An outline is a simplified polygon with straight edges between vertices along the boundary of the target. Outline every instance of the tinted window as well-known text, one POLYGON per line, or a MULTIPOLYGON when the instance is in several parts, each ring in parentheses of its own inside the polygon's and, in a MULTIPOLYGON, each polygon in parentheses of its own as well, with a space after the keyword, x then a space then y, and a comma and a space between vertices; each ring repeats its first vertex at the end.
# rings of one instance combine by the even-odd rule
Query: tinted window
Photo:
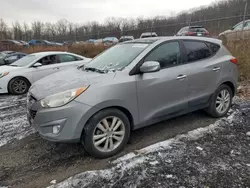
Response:
POLYGON ((67 54, 60 54, 58 55, 60 59, 60 62, 64 63, 62 62, 68 62, 77 61, 78 60, 75 56, 67 54))
POLYGON ((165 68, 174 66, 180 63, 180 50, 179 43, 177 42, 169 42, 160 46, 155 49, 146 57, 144 61, 156 61, 160 63, 161 67, 161 68, 165 68))
POLYGON ((210 56, 211 55, 210 51, 208 47, 204 42, 188 41, 184 41, 184 45, 186 49, 187 54, 187 58, 188 62, 196 61, 199 60, 204 59, 210 56))
POLYGON ((220 49, 220 45, 212 43, 207 43, 207 44, 211 50, 213 54, 218 53, 216 52, 220 49))
POLYGON ((56 64, 60 62, 58 56, 54 55, 49 55, 51 56, 48 56, 41 58, 38 62, 42 64, 43 66, 48 65, 56 64))

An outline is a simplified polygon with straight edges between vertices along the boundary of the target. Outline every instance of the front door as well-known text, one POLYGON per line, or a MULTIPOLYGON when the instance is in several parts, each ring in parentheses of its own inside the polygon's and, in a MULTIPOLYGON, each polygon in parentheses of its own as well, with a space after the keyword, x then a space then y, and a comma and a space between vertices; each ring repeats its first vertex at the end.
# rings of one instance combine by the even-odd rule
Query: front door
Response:
POLYGON ((57 56, 55 55, 51 55, 49 56, 48 56, 41 58, 38 62, 42 64, 42 66, 38 67, 31 67, 32 71, 32 81, 34 82, 43 78, 60 70, 59 64, 59 60, 57 56))
POLYGON ((139 110, 140 120, 142 124, 152 123, 165 118, 168 115, 174 114, 180 112, 186 108, 188 104, 186 94, 187 96, 188 82, 185 71, 180 65, 181 59, 181 55, 180 46, 178 41, 173 41, 162 44, 149 53, 144 60, 144 62, 149 61, 155 61, 159 62, 161 66, 161 70, 157 72, 147 73, 137 75, 137 82, 138 104, 139 110))

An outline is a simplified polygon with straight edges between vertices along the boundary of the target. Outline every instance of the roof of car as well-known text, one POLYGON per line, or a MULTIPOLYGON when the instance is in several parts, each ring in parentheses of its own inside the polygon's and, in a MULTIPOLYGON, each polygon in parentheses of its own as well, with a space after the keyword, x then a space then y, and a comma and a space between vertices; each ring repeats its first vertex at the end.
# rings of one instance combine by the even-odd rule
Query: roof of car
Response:
POLYGON ((165 37, 154 37, 144 38, 136 39, 132 41, 124 42, 127 43, 153 43, 157 41, 160 41, 160 39, 163 43, 163 41, 174 40, 180 39, 185 40, 183 39, 190 40, 199 40, 204 41, 211 42, 219 44, 223 43, 222 42, 221 40, 215 38, 203 37, 197 37, 193 36, 195 37, 189 36, 167 36, 165 37))
POLYGON ((66 53, 69 54, 68 52, 56 51, 45 51, 47 52, 42 52, 32 53, 31 55, 41 56, 48 55, 64 54, 66 53))

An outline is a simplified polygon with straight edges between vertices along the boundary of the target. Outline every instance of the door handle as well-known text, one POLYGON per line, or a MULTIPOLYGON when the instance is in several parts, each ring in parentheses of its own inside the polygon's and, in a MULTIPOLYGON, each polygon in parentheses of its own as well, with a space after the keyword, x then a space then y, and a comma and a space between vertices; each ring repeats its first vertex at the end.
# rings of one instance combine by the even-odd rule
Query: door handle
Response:
POLYGON ((221 69, 220 67, 215 67, 214 66, 213 71, 217 71, 221 69))
POLYGON ((177 80, 181 80, 186 78, 188 76, 184 75, 179 75, 177 78, 177 80))
POLYGON ((53 68, 53 70, 58 70, 59 68, 60 67, 57 67, 53 68))

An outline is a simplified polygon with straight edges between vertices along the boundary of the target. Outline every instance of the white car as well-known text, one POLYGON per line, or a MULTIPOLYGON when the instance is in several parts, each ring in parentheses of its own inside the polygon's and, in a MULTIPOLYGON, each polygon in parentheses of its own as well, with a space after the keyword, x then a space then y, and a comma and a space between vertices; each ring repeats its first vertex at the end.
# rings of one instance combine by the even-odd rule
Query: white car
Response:
POLYGON ((29 89, 30 86, 36 81, 42 78, 59 71, 73 67, 76 67, 88 62, 92 59, 78 55, 70 53, 64 52, 42 52, 38 53, 34 53, 26 56, 11 64, 7 66, 0 66, 0 93, 9 93, 17 95, 25 94, 29 89))

